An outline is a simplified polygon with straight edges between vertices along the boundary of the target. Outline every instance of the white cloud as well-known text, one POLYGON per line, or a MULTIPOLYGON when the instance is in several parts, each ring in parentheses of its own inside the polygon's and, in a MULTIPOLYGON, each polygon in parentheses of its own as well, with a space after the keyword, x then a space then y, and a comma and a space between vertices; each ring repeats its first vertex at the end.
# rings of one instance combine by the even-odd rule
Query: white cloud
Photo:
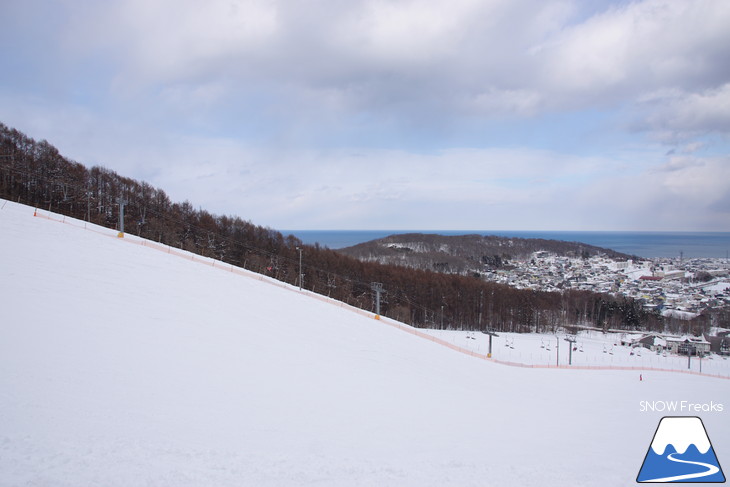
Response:
POLYGON ((644 92, 669 87, 682 87, 689 90, 713 86, 719 79, 726 78, 730 71, 725 61, 730 43, 730 32, 726 27, 730 22, 730 7, 723 0, 700 0, 677 2, 662 0, 645 0, 611 8, 577 25, 567 27, 556 37, 548 39, 539 51, 548 63, 546 73, 554 90, 580 95, 600 96, 613 93, 636 96, 644 92))
POLYGON ((715 230, 730 227, 730 160, 726 157, 710 157, 692 154, 664 157, 660 147, 610 156, 578 156, 567 153, 527 148, 450 149, 425 153, 379 149, 310 149, 256 146, 234 138, 175 134, 100 120, 92 114, 56 106, 52 112, 40 103, 0 97, 2 112, 27 119, 17 127, 31 135, 42 133, 67 156, 85 163, 100 164, 164 189, 174 201, 186 200, 217 214, 234 214, 274 228, 511 229, 672 230, 715 230))
POLYGON ((672 156, 666 164, 658 168, 656 172, 660 183, 668 191, 667 199, 679 197, 684 200, 690 199, 699 204, 711 205, 715 202, 727 197, 730 193, 730 158, 726 157, 720 158, 701 158, 693 156, 672 156))
POLYGON ((618 173, 604 179, 598 180, 583 188, 576 188, 576 199, 584 203, 581 213, 585 216, 593 215, 598 229, 612 228, 634 230, 720 231, 730 225, 730 206, 722 204, 730 199, 730 159, 725 157, 671 156, 667 158, 657 156, 650 165, 640 172, 632 174, 618 173))
MULTIPOLYGON (((441 228, 643 228, 727 228, 721 202, 727 199, 727 160, 707 156, 717 145, 699 138, 703 133, 727 136, 730 123, 730 4, 724 0, 655 0, 591 3, 569 0, 373 0, 293 2, 282 0, 213 0, 203 5, 192 0, 113 0, 109 2, 64 1, 55 5, 65 13, 38 45, 59 45, 13 61, 30 72, 35 84, 25 90, 0 89, 0 108, 7 123, 59 146, 62 153, 88 164, 100 164, 164 188, 174 199, 188 199, 215 212, 240 214, 263 224, 285 227, 369 227, 441 228), (663 158, 668 149, 655 146, 655 139, 675 143, 672 160, 663 158), (591 124, 591 141, 583 141, 584 124, 591 124), (595 112, 604 112, 608 122, 594 122, 595 112), (618 128, 621 116, 631 120, 618 128)), ((20 44, 33 41, 19 24, 16 29, 20 44)), ((33 37, 45 31, 35 25, 33 37)))
POLYGON ((303 3, 280 0, 213 0, 203 5, 191 0, 116 0, 69 7, 74 13, 66 31, 67 44, 90 57, 113 60, 112 87, 120 97, 134 98, 147 91, 156 93, 159 85, 185 86, 192 91, 213 85, 224 86, 210 101, 226 106, 229 98, 244 98, 262 93, 283 106, 297 107, 317 116, 352 116, 366 111, 405 124, 418 120, 439 118, 457 123, 465 114, 488 119, 532 117, 548 111, 571 110, 631 104, 644 94, 671 88, 690 94, 716 88, 729 79, 730 7, 724 0, 649 0, 625 3, 586 13, 584 3, 573 0, 440 0, 414 1, 356 0, 346 3, 329 0, 303 3), (301 95, 311 100, 300 104, 301 95))
POLYGON ((484 91, 465 101, 464 111, 468 112, 487 113, 510 114, 523 117, 529 117, 535 115, 539 110, 544 100, 541 92, 526 90, 502 90, 489 88, 484 91))
POLYGON ((403 65, 409 67, 421 65, 432 67, 435 62, 441 62, 458 51, 463 35, 468 31, 468 27, 475 14, 490 4, 473 0, 457 0, 449 2, 408 0, 397 2, 377 0, 369 2, 360 2, 341 19, 334 19, 334 42, 343 42, 351 53, 402 71, 403 65))
POLYGON ((257 50, 268 44, 280 34, 277 13, 271 2, 263 0, 212 0, 203 4, 190 0, 117 0, 112 2, 94 3, 80 7, 74 23, 69 26, 68 44, 81 51, 95 51, 114 56, 121 64, 122 70, 116 84, 170 82, 203 76, 211 68, 215 69, 242 56, 255 56, 257 50))
POLYGON ((684 92, 677 90, 673 90, 656 93, 644 99, 644 103, 638 107, 645 112, 644 121, 638 126, 645 130, 650 130, 660 134, 667 140, 680 141, 699 135, 710 133, 716 133, 730 135, 730 82, 719 87, 697 92, 684 92))

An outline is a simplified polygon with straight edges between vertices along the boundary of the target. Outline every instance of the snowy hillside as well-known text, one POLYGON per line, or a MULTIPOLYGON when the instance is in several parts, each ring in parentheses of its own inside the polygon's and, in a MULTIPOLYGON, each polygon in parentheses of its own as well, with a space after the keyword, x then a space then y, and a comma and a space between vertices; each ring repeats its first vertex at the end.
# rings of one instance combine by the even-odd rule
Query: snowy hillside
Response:
POLYGON ((291 288, 136 244, 135 237, 116 238, 116 232, 33 217, 33 209, 0 199, 0 294, 3 309, 0 325, 0 486, 55 486, 360 486, 612 486, 633 484, 663 412, 641 412, 641 401, 687 401, 700 404, 723 403, 724 412, 688 413, 701 416, 721 463, 730 465, 730 381, 669 372, 632 371, 529 369, 504 366, 464 355, 344 307, 328 303, 291 288))

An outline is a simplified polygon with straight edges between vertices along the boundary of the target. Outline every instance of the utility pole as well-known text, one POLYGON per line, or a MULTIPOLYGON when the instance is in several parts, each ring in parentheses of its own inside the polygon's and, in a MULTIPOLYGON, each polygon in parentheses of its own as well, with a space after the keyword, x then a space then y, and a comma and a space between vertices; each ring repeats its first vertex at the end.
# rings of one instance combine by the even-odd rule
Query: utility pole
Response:
POLYGON ((299 253, 299 280, 298 278, 299 284, 299 289, 301 292, 302 288, 303 275, 302 270, 302 255, 303 249, 299 247, 296 247, 296 249, 299 253))
POLYGON ((381 294, 383 291, 383 284, 378 282, 371 282, 371 289, 375 292, 376 296, 376 319, 380 319, 380 310, 381 294))
POLYGON ((118 238, 124 238, 124 208, 127 203, 128 202, 121 197, 118 197, 117 200, 120 208, 119 215, 119 229, 118 238))

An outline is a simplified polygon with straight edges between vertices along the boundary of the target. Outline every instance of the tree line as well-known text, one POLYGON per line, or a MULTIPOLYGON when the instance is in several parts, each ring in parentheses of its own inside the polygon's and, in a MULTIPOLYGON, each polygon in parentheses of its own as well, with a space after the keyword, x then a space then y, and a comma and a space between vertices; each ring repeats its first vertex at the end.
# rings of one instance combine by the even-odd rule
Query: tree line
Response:
POLYGON ((631 299, 586 291, 568 290, 559 293, 517 289, 483 280, 476 276, 463 276, 360 261, 319 245, 305 245, 297 238, 234 216, 219 216, 194 207, 190 202, 172 202, 163 190, 97 166, 89 168, 63 157, 56 148, 44 140, 38 141, 0 123, 0 197, 116 229, 119 218, 119 199, 125 200, 124 215, 125 232, 251 270, 370 311, 375 311, 375 295, 371 287, 372 282, 383 283, 381 314, 418 327, 525 332, 549 332, 565 326, 581 325, 626 330, 662 330, 662 317, 645 311, 641 303, 631 299), (303 278, 300 283, 299 253, 301 252, 303 278))

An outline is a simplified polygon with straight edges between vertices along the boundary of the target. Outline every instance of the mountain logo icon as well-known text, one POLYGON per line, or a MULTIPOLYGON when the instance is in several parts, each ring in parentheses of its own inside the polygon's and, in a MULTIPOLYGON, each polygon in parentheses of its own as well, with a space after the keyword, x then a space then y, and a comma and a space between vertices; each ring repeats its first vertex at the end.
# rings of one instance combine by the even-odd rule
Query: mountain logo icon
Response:
POLYGON ((710 441, 703 423, 699 417, 664 417, 660 421, 636 480, 640 483, 688 482, 695 483, 724 483, 726 479, 710 441))

